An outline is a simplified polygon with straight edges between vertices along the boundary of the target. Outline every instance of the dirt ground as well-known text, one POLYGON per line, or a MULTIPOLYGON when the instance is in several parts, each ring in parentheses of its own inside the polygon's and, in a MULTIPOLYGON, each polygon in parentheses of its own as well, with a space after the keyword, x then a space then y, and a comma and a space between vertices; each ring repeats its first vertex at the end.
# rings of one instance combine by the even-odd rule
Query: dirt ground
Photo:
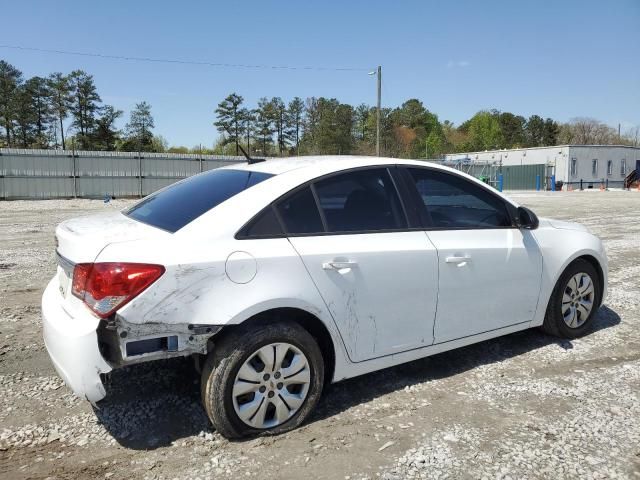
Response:
POLYGON ((517 201, 534 209, 540 215, 580 221, 605 240, 610 262, 609 298, 598 313, 593 332, 578 340, 567 341, 549 337, 536 330, 522 332, 329 386, 314 418, 302 428, 282 436, 230 442, 213 432, 198 401, 198 378, 188 361, 182 360, 133 367, 115 372, 109 396, 95 412, 91 405, 74 397, 54 372, 41 339, 40 298, 47 281, 55 274, 53 229, 62 220, 88 212, 123 207, 127 201, 116 201, 109 205, 90 200, 0 202, 0 479, 55 478, 78 480, 92 478, 312 478, 325 479, 398 478, 640 478, 640 192, 595 192, 513 193, 517 201))

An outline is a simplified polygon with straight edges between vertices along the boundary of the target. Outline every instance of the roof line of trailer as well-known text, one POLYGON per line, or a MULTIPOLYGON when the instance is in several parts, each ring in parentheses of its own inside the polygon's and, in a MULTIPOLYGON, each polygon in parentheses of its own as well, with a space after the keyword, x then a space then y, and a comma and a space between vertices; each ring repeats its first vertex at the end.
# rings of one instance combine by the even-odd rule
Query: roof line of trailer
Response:
POLYGON ((557 149, 569 147, 572 148, 578 147, 597 148, 626 148, 640 150, 640 147, 636 147, 627 145, 599 145, 577 144, 563 144, 563 145, 531 147, 525 147, 506 149, 499 149, 465 152, 451 153, 445 155, 468 155, 492 153, 510 152, 515 151, 530 150, 553 149, 557 149))

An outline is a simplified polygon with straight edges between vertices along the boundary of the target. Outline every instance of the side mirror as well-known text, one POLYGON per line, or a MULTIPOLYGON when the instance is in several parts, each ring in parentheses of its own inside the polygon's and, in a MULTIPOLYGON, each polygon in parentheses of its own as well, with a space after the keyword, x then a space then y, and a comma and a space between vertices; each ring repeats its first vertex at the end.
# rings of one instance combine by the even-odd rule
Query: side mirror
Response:
POLYGON ((519 228, 533 230, 539 227, 539 221, 537 216, 533 211, 526 207, 520 206, 517 210, 517 223, 519 228))

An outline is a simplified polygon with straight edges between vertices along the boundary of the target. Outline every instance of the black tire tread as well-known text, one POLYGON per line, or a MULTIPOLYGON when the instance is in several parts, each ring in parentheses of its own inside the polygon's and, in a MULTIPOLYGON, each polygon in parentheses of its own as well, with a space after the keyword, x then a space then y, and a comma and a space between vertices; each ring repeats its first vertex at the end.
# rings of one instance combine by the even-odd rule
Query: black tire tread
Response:
POLYGON ((272 435, 286 432, 299 426, 312 412, 320 397, 322 391, 324 375, 324 364, 321 352, 314 338, 300 325, 291 321, 280 321, 247 327, 241 326, 236 328, 223 337, 221 341, 215 343, 213 350, 208 356, 203 367, 201 379, 201 395, 204 408, 215 429, 227 439, 236 439, 255 434, 272 435), (289 340, 301 347, 311 365, 312 373, 312 382, 305 402, 296 415, 282 425, 266 430, 253 429, 234 418, 236 417, 235 411, 225 397, 225 390, 235 372, 235 368, 261 343, 271 343, 279 340, 289 340))
POLYGON ((542 327, 541 327, 544 332, 550 335, 562 338, 572 339, 583 335, 590 328, 597 310, 601 296, 599 276, 591 263, 581 258, 579 258, 568 265, 558 280, 550 297, 542 327), (587 273, 591 277, 594 284, 594 298, 596 303, 587 320, 581 327, 574 329, 569 328, 565 323, 562 317, 560 305, 562 301, 563 291, 570 277, 579 272, 587 273))

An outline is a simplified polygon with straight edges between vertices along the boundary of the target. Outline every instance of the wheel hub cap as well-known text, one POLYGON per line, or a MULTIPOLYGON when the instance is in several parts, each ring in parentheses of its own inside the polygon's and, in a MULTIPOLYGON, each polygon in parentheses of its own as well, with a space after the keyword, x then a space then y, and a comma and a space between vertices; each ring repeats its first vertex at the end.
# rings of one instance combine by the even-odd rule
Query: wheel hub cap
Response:
POLYGON ((242 422, 254 428, 263 429, 272 428, 282 424, 298 412, 307 396, 311 379, 309 363, 305 355, 296 346, 286 343, 274 343, 262 347, 248 357, 239 370, 235 380, 232 393, 235 412, 242 422))
POLYGON ((593 308, 595 293, 593 281, 588 274, 582 272, 576 274, 569 279, 564 291, 562 301, 562 314, 565 324, 571 328, 577 328, 583 325, 587 320, 593 308))

